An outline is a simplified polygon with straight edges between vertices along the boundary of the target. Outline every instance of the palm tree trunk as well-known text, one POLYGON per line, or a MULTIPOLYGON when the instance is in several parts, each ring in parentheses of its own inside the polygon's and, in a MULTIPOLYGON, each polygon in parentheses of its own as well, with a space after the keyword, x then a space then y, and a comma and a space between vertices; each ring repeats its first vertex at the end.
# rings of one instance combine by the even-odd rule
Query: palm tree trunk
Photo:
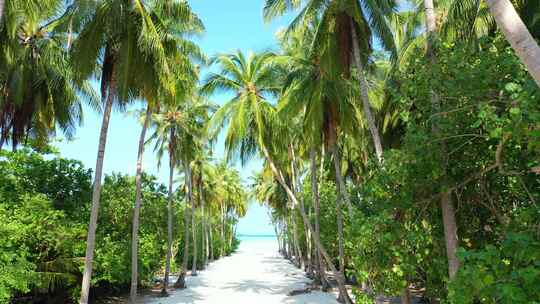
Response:
MULTIPOLYGON (((315 232, 306 214, 303 202, 297 199, 294 193, 286 183, 282 173, 276 166, 271 157, 268 151, 264 145, 261 145, 261 150, 270 167, 272 171, 279 183, 285 191, 287 195, 294 205, 300 205, 300 213, 305 224, 312 233, 315 232)), ((344 304, 352 304, 352 301, 348 295, 347 290, 345 286, 345 279, 343 275, 336 269, 333 263, 332 259, 321 242, 319 234, 314 233, 314 237, 315 243, 334 275, 336 279, 340 293, 345 296, 342 299, 344 304)))
POLYGON ((2 22, 4 13, 5 5, 5 0, 0 0, 0 25, 2 22))
POLYGON ((229 236, 229 249, 232 250, 232 244, 233 238, 236 232, 234 224, 232 220, 231 219, 230 226, 230 230, 231 232, 229 236))
POLYGON ((142 166, 144 151, 144 144, 147 130, 152 111, 150 106, 148 103, 145 117, 140 136, 139 141, 135 180, 136 184, 136 194, 132 228, 132 245, 131 268, 131 278, 130 301, 132 303, 136 303, 138 278, 138 244, 139 222, 142 191, 142 166))
POLYGON ((441 196, 441 206, 445 239, 448 262, 449 277, 451 281, 455 276, 460 266, 459 261, 456 254, 458 246, 458 237, 454 206, 451 196, 451 193, 443 189, 441 196))
POLYGON ((299 241, 297 226, 296 219, 296 215, 293 208, 291 215, 291 219, 293 227, 293 242, 295 247, 296 255, 295 254, 296 266, 299 268, 303 268, 304 265, 303 256, 300 246, 299 241))
MULTIPOLYGON (((197 237, 196 216, 196 208, 195 199, 191 199, 191 226, 192 230, 193 246, 192 269, 191 276, 197 276, 197 258, 198 250, 197 245, 197 237)), ((200 186, 198 191, 199 197, 199 202, 200 200, 200 186)), ((200 184, 200 176, 199 179, 199 183, 197 184, 200 184)))
POLYGON ((408 288, 406 287, 402 292, 401 297, 400 295, 401 300, 401 304, 411 304, 410 292, 408 288))
POLYGON ((280 232, 278 226, 279 226, 279 222, 274 225, 274 232, 276 235, 277 240, 278 244, 278 252, 281 253, 282 253, 281 241, 281 237, 280 232))
MULTIPOLYGON (((205 268, 208 263, 208 256, 209 256, 207 228, 206 220, 205 207, 205 202, 203 194, 201 194, 201 211, 202 215, 201 222, 202 220, 203 238, 203 244, 204 248, 203 253, 204 253, 203 262, 203 269, 205 268)), ((200 191, 202 192, 202 186, 200 191)))
MULTIPOLYGON (((344 276, 345 272, 344 249, 344 243, 343 224, 342 203, 342 199, 340 194, 338 194, 338 197, 336 203, 337 222, 338 232, 338 241, 339 263, 339 269, 340 273, 344 276)), ((342 296, 340 293, 340 298, 341 300, 342 296)))
POLYGON ((192 188, 191 169, 189 164, 184 165, 185 177, 185 183, 187 190, 187 194, 186 205, 184 211, 184 247, 183 254, 182 267, 181 272, 174 286, 181 289, 185 289, 186 287, 185 279, 187 271, 189 258, 189 245, 190 241, 189 226, 189 220, 190 216, 189 209, 190 209, 189 205, 192 199, 192 188))
MULTIPOLYGON (((316 152, 315 148, 311 148, 310 152, 311 172, 311 179, 312 195, 314 204, 315 218, 315 232, 312 233, 320 236, 320 200, 318 187, 317 176, 317 167, 316 152)), ((325 275, 326 270, 325 269, 324 261, 321 254, 320 248, 316 245, 317 263, 317 278, 320 282, 324 290, 328 289, 329 285, 325 275)))
POLYGON ((485 0, 493 17, 503 33, 507 41, 509 41, 517 55, 525 65, 539 87, 540 87, 540 47, 532 36, 509 0, 485 0))
POLYGON ((209 234, 209 261, 210 263, 214 261, 214 254, 213 237, 213 226, 211 222, 210 221, 208 230, 209 234))
MULTIPOLYGON (((291 168, 293 188, 295 189, 297 195, 299 195, 301 200, 304 199, 300 192, 302 191, 301 186, 298 181, 296 163, 297 165, 297 161, 292 144, 289 144, 289 155, 291 159, 291 168)), ((306 253, 305 258, 302 258, 304 271, 306 271, 309 276, 313 277, 312 267, 311 262, 311 250, 310 245, 311 241, 309 232, 306 226, 304 224, 304 232, 306 244, 306 253)))
POLYGON ((355 64, 357 71, 359 81, 361 100, 362 100, 363 110, 371 134, 377 157, 380 163, 382 161, 383 153, 383 149, 380 134, 373 115, 371 109, 368 92, 368 86, 367 81, 365 77, 363 65, 361 61, 360 50, 358 43, 358 39, 356 29, 354 22, 351 17, 350 25, 351 25, 352 42, 353 46, 353 55, 355 64))
POLYGON ((287 251, 286 257, 287 259, 292 261, 292 258, 294 254, 294 247, 290 245, 292 244, 290 233, 291 232, 289 226, 289 219, 287 210, 285 210, 285 213, 283 221, 284 221, 284 227, 286 251, 287 251))
MULTIPOLYGON (((172 219, 173 212, 172 208, 173 194, 173 187, 174 165, 175 164, 174 157, 174 151, 172 147, 169 148, 169 183, 167 209, 167 249, 165 269, 165 274, 161 294, 167 294, 167 290, 169 282, 169 277, 171 261, 173 236, 172 219)), ((171 129, 171 139, 173 135, 173 131, 171 129)))
MULTIPOLYGON (((459 267, 459 261, 456 254, 458 245, 458 241, 457 226, 455 218, 455 213, 451 193, 446 190, 446 178, 441 187, 441 201, 440 201, 442 213, 444 232, 445 242, 447 254, 449 273, 449 278, 453 279, 459 267)), ((426 17, 426 28, 428 35, 428 55, 430 58, 430 65, 435 65, 437 61, 433 43, 436 36, 436 16, 433 3, 433 0, 424 0, 424 6, 426 17)), ((431 93, 431 105, 433 114, 439 113, 441 105, 440 100, 436 93, 432 88, 431 93)), ((446 141, 441 141, 441 158, 443 162, 443 169, 446 171, 447 156, 446 141)), ((435 138, 440 138, 440 131, 438 123, 435 119, 432 125, 432 133, 435 138)))
POLYGON ((80 304, 88 304, 92 270, 93 259, 95 244, 95 234, 97 226, 98 213, 99 209, 101 190, 101 183, 103 171, 103 166, 106 143, 109 124, 112 109, 113 99, 113 95, 110 89, 108 95, 102 93, 102 102, 106 97, 105 111, 104 109, 102 124, 100 134, 94 179, 92 199, 92 206, 89 226, 88 229, 84 269, 81 290, 80 304))
MULTIPOLYGON (((306 263, 299 241, 296 219, 297 217, 295 212, 296 206, 293 205, 292 212, 293 228, 297 251, 298 254, 297 259, 297 266, 302 269, 305 269, 306 263)), ((291 175, 292 187, 298 197, 300 189, 297 181, 296 159, 292 143, 291 145, 290 143, 288 148, 289 152, 289 156, 291 165, 291 175)), ((299 198, 302 199, 304 198, 299 198)))
MULTIPOLYGON (((312 278, 314 277, 314 273, 312 265, 312 256, 311 239, 311 235, 309 231, 305 225, 304 226, 304 230, 306 246, 306 257, 305 264, 306 262, 305 269, 306 274, 307 273, 308 277, 312 278)), ((308 214, 308 218, 312 218, 311 209, 309 209, 308 214)))
POLYGON ((332 146, 332 151, 334 158, 334 163, 335 171, 338 193, 345 202, 348 208, 348 214, 350 219, 353 220, 353 209, 349 194, 347 190, 343 176, 341 170, 341 158, 338 145, 336 141, 332 146))
POLYGON ((224 228, 225 222, 225 217, 224 206, 223 202, 221 202, 220 207, 220 224, 221 232, 220 230, 221 235, 221 239, 220 246, 221 244, 220 251, 220 257, 222 257, 224 256, 225 248, 225 226, 224 228))
MULTIPOLYGON (((68 26, 68 30, 67 43, 67 47, 66 45, 67 50, 70 50, 72 45, 73 35, 73 17, 71 17, 68 26)), ((2 0, 0 0, 0 1, 4 1, 2 0)))
MULTIPOLYGON (((337 184, 338 194, 336 205, 338 236, 339 267, 339 270, 344 277, 345 275, 345 264, 344 241, 344 236, 343 227, 344 225, 342 209, 342 202, 344 199, 348 206, 349 210, 349 216, 352 220, 353 216, 352 206, 341 172, 341 163, 340 158, 339 149, 337 145, 337 141, 333 140, 332 149, 337 184)), ((340 293, 339 301, 343 299, 344 295, 340 293)))

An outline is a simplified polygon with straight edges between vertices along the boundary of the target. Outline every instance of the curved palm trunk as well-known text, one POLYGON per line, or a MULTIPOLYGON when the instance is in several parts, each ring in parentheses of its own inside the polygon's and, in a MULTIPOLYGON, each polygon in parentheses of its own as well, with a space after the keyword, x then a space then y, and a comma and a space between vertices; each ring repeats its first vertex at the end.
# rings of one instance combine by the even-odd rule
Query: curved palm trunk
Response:
MULTIPOLYGON (((172 148, 169 149, 169 187, 168 192, 167 215, 167 240, 168 242, 166 258, 165 273, 163 285, 161 293, 166 295, 169 282, 170 266, 171 262, 172 250, 173 233, 172 229, 172 218, 173 212, 172 208, 173 192, 173 186, 174 164, 174 153, 172 148)), ((171 129, 171 139, 173 135, 173 131, 171 129)))
POLYGON ((304 262, 302 252, 299 244, 299 240, 297 228, 296 217, 294 213, 294 208, 291 213, 291 219, 293 227, 293 241, 295 249, 296 254, 295 255, 295 262, 297 267, 299 268, 303 268, 304 266, 304 262))
POLYGON ((341 197, 345 202, 348 208, 348 214, 350 219, 353 220, 353 208, 348 191, 347 190, 341 169, 341 156, 336 142, 332 146, 332 151, 334 158, 334 163, 336 179, 338 191, 341 197))
MULTIPOLYGON (((264 145, 261 145, 261 150, 271 169, 276 178, 285 191, 288 197, 290 198, 294 205, 300 206, 300 213, 302 217, 304 223, 313 234, 314 230, 306 214, 303 202, 297 199, 294 193, 286 183, 282 173, 276 166, 271 157, 268 151, 264 145)), ((333 264, 332 259, 326 250, 322 243, 318 234, 314 234, 314 240, 316 245, 319 249, 321 253, 334 275, 336 279, 340 293, 340 294, 345 295, 342 299, 344 304, 352 304, 352 301, 348 295, 347 290, 345 286, 345 279, 343 275, 337 270, 333 264)))
POLYGON ((509 0, 485 0, 490 10, 490 11, 505 37, 510 43, 517 55, 525 65, 538 86, 540 87, 540 47, 532 36, 509 0))
MULTIPOLYGON (((313 233, 320 237, 320 202, 318 186, 317 177, 317 166, 316 153, 315 148, 311 148, 310 152, 311 172, 311 184, 313 200, 314 204, 315 220, 315 230, 313 233)), ((323 258, 319 246, 314 246, 316 247, 317 273, 317 280, 319 280, 322 286, 323 290, 327 290, 329 288, 329 284, 326 278, 326 271, 323 258)))
MULTIPOLYGON (((441 199, 440 203, 442 212, 444 232, 445 242, 447 254, 449 273, 449 278, 453 279, 459 268, 459 261, 456 254, 458 245, 458 240, 457 227, 454 208, 451 193, 446 189, 444 181, 441 190, 441 199)), ((424 6, 426 17, 426 28, 428 35, 428 55, 430 58, 430 65, 435 65, 437 61, 436 55, 433 48, 433 41, 436 37, 436 16, 433 3, 433 0, 424 0, 424 6)), ((433 114, 440 112, 440 99, 436 93, 432 88, 431 93, 431 106, 433 114)), ((441 141, 441 147, 444 170, 446 171, 446 159, 447 157, 445 141, 441 141)), ((432 127, 432 133, 435 138, 440 138, 440 132, 438 122, 434 120, 432 127)))
POLYGON ((104 109, 102 124, 100 134, 94 179, 92 199, 92 206, 89 226, 88 229, 84 269, 81 290, 80 304, 87 304, 89 300, 89 294, 92 271, 93 260, 95 244, 95 238, 100 200, 101 190, 101 183, 103 171, 103 166, 106 143, 109 124, 112 109, 113 99, 113 95, 110 89, 109 90, 108 96, 102 92, 102 102, 106 97, 105 111, 104 109))
POLYGON ((136 303, 138 278, 138 243, 139 223, 141 202, 142 190, 142 165, 144 150, 144 144, 147 130, 151 114, 151 109, 150 105, 147 105, 146 113, 139 140, 135 182, 136 182, 136 194, 132 228, 132 246, 131 269, 131 278, 130 301, 132 303, 136 303))
MULTIPOLYGON (((333 138, 331 146, 332 150, 336 181, 338 193, 336 204, 337 223, 338 233, 339 270, 345 278, 345 264, 344 241, 344 234, 343 229, 344 223, 342 209, 342 202, 345 201, 348 206, 349 216, 352 221, 353 217, 353 211, 352 206, 341 171, 341 163, 339 149, 337 145, 337 130, 333 129, 331 135, 333 138)), ((347 295, 340 293, 338 301, 342 302, 347 295)))
POLYGON ((378 160, 381 162, 383 157, 383 150, 382 143, 379 131, 374 118, 371 108, 369 100, 368 89, 369 91, 367 81, 365 77, 363 63, 362 65, 356 29, 352 18, 350 22, 352 39, 353 49, 353 54, 355 65, 357 69, 358 78, 359 80, 360 92, 363 108, 364 115, 365 115, 372 138, 378 160))
POLYGON ((189 205, 192 199, 192 188, 191 169, 189 165, 185 165, 185 182, 187 189, 187 194, 186 205, 184 211, 184 244, 182 266, 181 272, 174 286, 177 288, 184 289, 186 288, 185 279, 187 272, 189 257, 189 245, 190 241, 189 226, 189 220, 190 216, 189 209, 190 209, 189 205))

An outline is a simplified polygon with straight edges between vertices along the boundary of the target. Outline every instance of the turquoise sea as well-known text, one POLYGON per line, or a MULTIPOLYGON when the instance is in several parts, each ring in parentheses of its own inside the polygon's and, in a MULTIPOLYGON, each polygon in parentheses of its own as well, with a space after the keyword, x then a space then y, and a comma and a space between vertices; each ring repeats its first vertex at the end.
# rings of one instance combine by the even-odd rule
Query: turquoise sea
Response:
POLYGON ((245 242, 254 241, 277 241, 277 236, 275 235, 253 235, 241 234, 237 234, 237 238, 241 241, 247 241, 245 242))

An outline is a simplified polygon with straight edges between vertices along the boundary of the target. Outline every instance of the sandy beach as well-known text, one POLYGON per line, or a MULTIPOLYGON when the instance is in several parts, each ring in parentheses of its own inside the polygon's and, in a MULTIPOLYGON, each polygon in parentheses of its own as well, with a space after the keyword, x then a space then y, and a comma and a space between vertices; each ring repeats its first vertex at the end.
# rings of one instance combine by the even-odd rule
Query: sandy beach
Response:
POLYGON ((200 271, 197 277, 188 276, 187 281, 188 289, 171 291, 170 297, 164 298, 152 298, 148 296, 141 299, 142 303, 157 304, 205 303, 236 304, 250 303, 265 304, 285 303, 290 304, 330 304, 337 303, 334 294, 316 291, 306 294, 291 296, 286 295, 291 291, 304 288, 310 281, 305 275, 277 253, 277 244, 273 239, 242 240, 239 250, 232 255, 212 263, 204 271, 200 271))

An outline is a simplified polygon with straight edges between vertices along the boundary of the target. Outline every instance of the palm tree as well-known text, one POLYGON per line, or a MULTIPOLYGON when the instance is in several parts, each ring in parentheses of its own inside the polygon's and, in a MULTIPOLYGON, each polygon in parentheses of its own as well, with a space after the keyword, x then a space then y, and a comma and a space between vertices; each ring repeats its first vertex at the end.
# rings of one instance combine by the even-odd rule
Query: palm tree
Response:
POLYGON ((87 244, 80 303, 84 304, 88 303, 95 243, 95 235, 99 206, 103 165, 108 128, 113 103, 116 99, 121 107, 139 93, 139 78, 134 76, 140 64, 149 65, 154 65, 163 71, 161 81, 166 82, 167 78, 171 75, 162 41, 154 23, 153 13, 150 5, 144 3, 140 0, 125 0, 119 1, 107 0, 98 3, 94 10, 86 17, 81 25, 81 29, 71 49, 73 60, 77 68, 80 79, 87 79, 100 67, 101 97, 104 110, 96 163, 90 222, 88 227, 87 244))
POLYGON ((156 130, 149 140, 156 140, 154 149, 158 157, 158 166, 161 166, 161 159, 165 151, 168 155, 169 165, 169 181, 168 192, 167 215, 167 249, 165 270, 165 274, 162 289, 162 294, 166 295, 168 285, 170 268, 170 264, 172 252, 172 243, 173 233, 172 220, 173 208, 172 204, 173 196, 173 182, 174 170, 179 164, 179 159, 178 132, 179 123, 182 119, 176 112, 168 111, 162 114, 155 114, 153 121, 156 130))
POLYGON ((287 32, 291 32, 301 26, 311 26, 314 20, 320 20, 315 31, 316 35, 312 44, 313 49, 323 49, 320 43, 326 45, 331 40, 328 50, 327 55, 340 63, 341 72, 348 79, 352 65, 356 68, 360 91, 360 95, 365 116, 372 138, 377 158, 382 161, 383 148, 378 128, 372 112, 369 97, 369 88, 365 74, 364 67, 372 51, 371 40, 374 36, 378 38, 383 48, 391 52, 395 57, 396 49, 390 28, 386 19, 396 8, 397 4, 395 0, 376 1, 333 0, 329 1, 311 0, 304 3, 300 1, 278 0, 267 0, 264 10, 264 16, 266 20, 270 20, 291 10, 301 8, 300 12, 290 25, 287 32))
MULTIPOLYGON (((273 131, 277 130, 274 126, 278 123, 275 109, 269 101, 268 97, 278 92, 278 88, 274 83, 276 70, 272 54, 264 53, 256 55, 251 53, 247 59, 240 51, 233 54, 219 56, 213 61, 220 64, 221 72, 211 74, 204 82, 203 92, 210 93, 220 90, 233 93, 234 97, 221 107, 213 116, 210 122, 210 134, 214 136, 227 124, 228 128, 225 137, 225 146, 228 159, 232 158, 233 154, 238 157, 243 163, 259 149, 278 182, 283 188, 293 205, 300 206, 300 210, 304 223, 310 231, 314 231, 310 222, 306 215, 302 201, 298 200, 294 192, 287 183, 283 172, 277 166, 267 144, 273 131)), ((335 268, 332 264, 332 260, 322 245, 319 237, 315 235, 315 242, 335 274, 341 294, 347 294, 344 284, 344 278, 335 268)), ((351 303, 350 299, 346 296, 345 303, 351 303)))
MULTIPOLYGON (((209 184, 213 182, 213 179, 217 178, 214 167, 210 164, 211 159, 207 154, 208 149, 200 149, 194 159, 194 165, 197 187, 198 199, 201 212, 202 243, 201 243, 203 260, 202 261, 203 269, 208 264, 209 252, 208 227, 207 206, 208 194, 211 190, 209 184)), ((193 216, 192 221, 192 229, 196 230, 195 219, 193 216)), ((194 254, 194 259, 196 258, 196 254, 194 254)), ((196 248, 194 243, 194 245, 194 251, 196 248)))
POLYGON ((160 80, 162 71, 155 65, 137 65, 138 68, 147 68, 135 73, 134 77, 142 76, 138 83, 141 87, 141 92, 147 100, 146 113, 143 120, 143 124, 139 141, 136 171, 136 195, 133 221, 132 242, 132 268, 130 298, 131 303, 136 303, 138 276, 138 240, 139 218, 141 198, 142 164, 146 133, 153 110, 160 107, 156 97, 161 93, 166 95, 172 93, 181 96, 186 95, 186 91, 192 91, 197 77, 197 70, 191 63, 191 59, 203 60, 200 49, 194 44, 187 40, 182 36, 202 33, 203 29, 202 23, 191 11, 187 3, 171 2, 167 1, 163 6, 157 6, 153 18, 162 30, 162 39, 160 43, 164 46, 165 54, 176 77, 176 83, 173 88, 177 93, 171 91, 171 87, 164 87, 160 80), (182 32, 177 31, 180 26, 182 32))
MULTIPOLYGON (((292 135, 313 149, 322 143, 333 153, 335 175, 338 192, 338 199, 336 205, 338 230, 340 271, 344 273, 344 243, 342 209, 341 204, 344 200, 349 209, 349 218, 353 216, 352 206, 341 170, 341 160, 338 143, 341 131, 353 132, 353 126, 357 125, 355 111, 355 105, 351 101, 352 91, 347 80, 340 77, 333 60, 329 61, 321 60, 320 54, 306 50, 306 45, 310 45, 313 35, 308 28, 289 34, 282 43, 288 55, 286 61, 291 65, 286 67, 288 73, 280 103, 280 109, 290 122, 300 118, 302 131, 292 135)), ((315 193, 317 188, 311 190, 315 193)))
POLYGON ((93 108, 99 108, 96 95, 87 80, 75 80, 74 70, 65 48, 65 36, 60 26, 63 17, 57 15, 63 1, 55 0, 49 0, 41 2, 31 1, 24 3, 13 1, 6 8, 4 21, 0 29, 0 42, 3 46, 4 50, 0 56, 0 122, 0 149, 10 138, 13 151, 23 141, 26 145, 30 139, 35 147, 45 146, 49 138, 60 131, 69 139, 83 119, 82 100, 86 100, 93 108))
MULTIPOLYGON (((173 173, 175 166, 183 166, 185 170, 186 182, 188 189, 188 201, 194 206, 191 163, 198 148, 198 144, 197 139, 203 137, 203 128, 211 106, 208 102, 196 96, 192 97, 189 94, 182 99, 178 98, 166 105, 165 109, 162 113, 154 115, 154 123, 156 127, 154 134, 150 137, 149 141, 155 141, 155 150, 159 160, 166 151, 169 155, 169 166, 170 174, 169 185, 170 197, 168 205, 168 246, 166 262, 164 282, 162 290, 163 295, 167 293, 170 268, 170 261, 172 253, 172 193, 173 173)), ((182 288, 186 286, 180 283, 185 282, 184 279, 187 266, 187 261, 182 268, 182 272, 176 285, 182 288)), ((184 252, 184 260, 186 261, 187 253, 187 249, 184 252)), ((185 222, 185 229, 188 230, 189 223, 185 222)), ((189 238, 189 236, 186 232, 185 244, 189 238)))

